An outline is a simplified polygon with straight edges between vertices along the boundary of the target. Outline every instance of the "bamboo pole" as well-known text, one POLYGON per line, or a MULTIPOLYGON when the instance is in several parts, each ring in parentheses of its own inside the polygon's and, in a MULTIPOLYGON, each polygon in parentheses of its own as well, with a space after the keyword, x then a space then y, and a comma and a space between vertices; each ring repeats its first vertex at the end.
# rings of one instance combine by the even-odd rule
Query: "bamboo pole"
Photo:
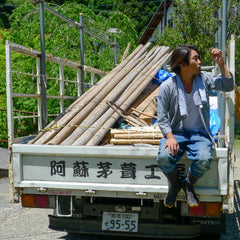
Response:
MULTIPOLYGON (((97 131, 94 135, 86 144, 87 145, 95 145, 99 144, 101 140, 106 134, 111 126, 116 122, 119 117, 119 115, 115 113, 102 125, 102 128, 97 131)), ((147 72, 146 77, 147 75, 147 80, 143 81, 143 77, 140 82, 142 81, 142 84, 138 87, 139 91, 144 89, 149 83, 152 79, 152 76, 156 76, 155 75, 159 69, 159 67, 163 65, 165 61, 169 60, 170 54, 166 54, 169 50, 169 48, 165 48, 164 51, 165 55, 157 61, 157 63, 153 65, 153 67, 147 72)), ((130 107, 131 100, 130 102, 129 100, 128 104, 125 103, 120 107, 126 110, 130 107)), ((132 99, 136 99, 137 95, 140 93, 136 92, 138 93, 133 92, 136 94, 133 94, 129 97, 132 99)))
POLYGON ((144 126, 148 125, 146 121, 137 118, 136 116, 129 114, 125 111, 119 107, 115 104, 111 102, 107 101, 107 104, 116 112, 125 120, 131 123, 131 122, 135 123, 132 125, 140 126, 144 126))
POLYGON ((155 133, 144 133, 146 132, 138 133, 131 133, 131 131, 127 132, 123 134, 122 133, 120 134, 113 134, 112 138, 115 139, 158 139, 163 137, 162 133, 159 132, 155 133))
POLYGON ((150 127, 132 127, 129 129, 119 129, 111 128, 110 131, 111 135, 118 134, 125 134, 126 132, 130 132, 132 134, 141 133, 139 132, 144 133, 151 133, 149 134, 154 133, 161 133, 160 129, 158 127, 156 128, 152 126, 150 127))
POLYGON ((96 121, 106 112, 109 107, 106 103, 108 101, 114 101, 126 88, 131 83, 133 79, 135 79, 137 75, 139 75, 146 65, 150 64, 149 63, 146 59, 151 59, 154 57, 155 51, 151 50, 150 51, 145 57, 144 55, 145 59, 139 59, 140 61, 128 74, 124 77, 122 81, 118 83, 112 91, 105 97, 101 103, 97 105, 95 109, 91 113, 88 117, 85 118, 81 124, 81 126, 79 127, 60 144, 65 145, 69 145, 73 144, 76 140, 83 141, 81 140, 83 139, 79 140, 80 136, 89 128, 86 126, 90 126, 96 121))
MULTIPOLYGON (((73 134, 69 136, 68 140, 63 143, 64 144, 69 145, 67 144, 80 145, 84 145, 86 141, 92 137, 94 133, 97 129, 102 124, 111 116, 114 110, 108 108, 107 113, 104 108, 105 112, 103 116, 102 113, 98 114, 99 115, 94 114, 94 121, 89 122, 89 119, 86 120, 86 124, 87 122, 91 127, 92 123, 94 125, 90 128, 86 130, 88 131, 84 134, 83 133, 84 131, 80 132, 79 128, 78 130, 77 128, 77 135, 76 133, 75 135, 76 131, 74 133, 74 137, 72 136, 73 134), (80 137, 82 133, 83 135, 84 136, 80 137), (92 122, 96 121, 94 124, 92 122)), ((154 54, 151 53, 151 50, 149 53, 150 57, 146 56, 147 60, 149 61, 142 60, 144 61, 139 64, 138 69, 137 69, 131 73, 129 77, 126 78, 126 81, 123 82, 127 88, 124 92, 119 99, 122 99, 121 101, 125 101, 123 99, 127 99, 127 98, 132 92, 136 90, 136 86, 138 85, 138 79, 140 79, 143 75, 143 71, 142 73, 143 68, 145 70, 147 66, 151 65, 158 52, 162 52, 160 47, 156 52, 155 47, 153 50, 154 54)), ((117 93, 113 92, 111 94, 115 95, 117 93)), ((118 105, 122 104, 122 102, 120 102, 118 105)), ((102 109, 103 106, 99 108, 102 109)))
POLYGON ((122 57, 121 62, 124 61, 127 56, 128 55, 131 43, 129 42, 126 48, 122 57))
POLYGON ((111 138, 110 143, 112 143, 116 145, 130 145, 139 143, 150 144, 154 145, 158 145, 160 141, 160 139, 112 139, 111 138))
POLYGON ((139 109, 131 108, 131 110, 135 111, 139 113, 141 114, 139 115, 144 115, 148 117, 150 117, 156 119, 157 119, 157 116, 156 116, 149 114, 146 113, 138 110, 139 109))
MULTIPOLYGON (((45 144, 61 131, 64 127, 66 125, 95 97, 97 96, 100 91, 110 83, 110 79, 117 75, 116 73, 122 69, 129 64, 130 61, 133 61, 133 58, 139 58, 140 54, 144 52, 147 47, 149 47, 150 43, 145 45, 145 46, 141 45, 134 50, 129 56, 126 60, 121 63, 115 68, 107 75, 98 82, 99 83, 88 90, 88 91, 81 96, 66 110, 66 114, 61 119, 61 121, 53 122, 55 123, 50 126, 56 125, 55 129, 49 130, 43 137, 39 138, 35 142, 35 144, 45 144)), ((78 123, 72 123, 74 124, 72 125, 76 124, 78 123)))

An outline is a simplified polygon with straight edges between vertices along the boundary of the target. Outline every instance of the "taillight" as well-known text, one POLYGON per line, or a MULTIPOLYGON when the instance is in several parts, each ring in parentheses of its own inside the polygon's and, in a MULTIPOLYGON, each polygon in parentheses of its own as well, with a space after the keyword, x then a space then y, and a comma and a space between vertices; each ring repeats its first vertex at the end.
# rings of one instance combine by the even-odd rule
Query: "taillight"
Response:
POLYGON ((181 205, 181 215, 184 216, 199 216, 216 217, 220 217, 221 215, 221 203, 219 202, 199 202, 199 205, 196 207, 189 207, 186 202, 182 202, 181 205))
POLYGON ((21 202, 23 207, 25 207, 34 208, 35 206, 35 200, 34 195, 27 195, 23 194, 22 196, 21 194, 21 202))
POLYGON ((35 198, 36 207, 39 208, 49 208, 49 200, 47 195, 37 195, 35 198))
POLYGON ((21 197, 21 202, 23 207, 36 208, 55 208, 55 196, 41 195, 26 194, 22 194, 21 197))
POLYGON ((202 202, 201 201, 197 207, 190 207, 189 210, 189 215, 192 216, 204 216, 204 203, 202 202))
POLYGON ((206 203, 205 204, 205 215, 211 217, 220 217, 221 208, 221 204, 219 202, 215 203, 208 202, 206 203))

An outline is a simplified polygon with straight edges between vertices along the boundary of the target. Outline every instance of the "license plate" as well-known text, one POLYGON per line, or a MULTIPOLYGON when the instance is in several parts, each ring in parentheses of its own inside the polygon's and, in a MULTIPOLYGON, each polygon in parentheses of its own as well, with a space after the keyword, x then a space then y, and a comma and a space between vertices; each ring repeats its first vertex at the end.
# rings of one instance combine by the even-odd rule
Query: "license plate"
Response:
POLYGON ((138 228, 138 214, 132 213, 125 213, 107 212, 103 212, 102 226, 102 230, 114 231, 133 232, 137 232, 138 228))

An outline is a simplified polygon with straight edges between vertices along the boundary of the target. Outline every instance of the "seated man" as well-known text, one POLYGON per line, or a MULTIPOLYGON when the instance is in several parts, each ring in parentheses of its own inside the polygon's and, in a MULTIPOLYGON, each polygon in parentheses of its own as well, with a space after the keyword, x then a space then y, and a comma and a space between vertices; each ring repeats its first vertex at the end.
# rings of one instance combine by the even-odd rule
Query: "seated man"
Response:
POLYGON ((164 200, 164 205, 169 208, 173 207, 178 193, 182 187, 186 195, 187 201, 190 207, 198 206, 199 200, 194 191, 193 184, 210 168, 210 164, 212 160, 212 149, 214 141, 209 126, 209 91, 213 90, 230 91, 234 90, 234 81, 223 60, 222 52, 218 49, 210 49, 213 61, 219 65, 222 75, 218 76, 210 73, 201 71, 201 62, 199 52, 196 47, 189 45, 183 45, 178 47, 173 51, 171 59, 171 69, 176 75, 170 78, 161 84, 157 98, 158 104, 158 123, 164 137, 160 142, 157 160, 159 166, 167 178, 170 184, 167 196, 164 200), (177 163, 183 155, 186 150, 188 159, 192 161, 189 171, 183 182, 179 181, 177 170, 177 163))

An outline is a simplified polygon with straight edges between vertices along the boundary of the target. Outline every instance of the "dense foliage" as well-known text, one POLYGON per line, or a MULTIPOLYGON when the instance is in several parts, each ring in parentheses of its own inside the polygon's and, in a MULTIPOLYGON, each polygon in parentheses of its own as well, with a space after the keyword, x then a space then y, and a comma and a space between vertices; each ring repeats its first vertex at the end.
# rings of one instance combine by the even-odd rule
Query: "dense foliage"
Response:
MULTIPOLYGON (((51 5, 57 11, 75 22, 79 22, 79 14, 82 13, 84 17, 84 24, 87 29, 110 42, 116 37, 118 46, 117 50, 118 54, 118 62, 119 62, 128 44, 131 43, 131 50, 135 48, 138 37, 134 25, 131 21, 128 16, 118 11, 110 12, 107 17, 103 14, 96 15, 92 10, 84 5, 72 2, 63 4, 61 6, 51 5), (109 33, 108 28, 117 28, 117 33, 109 33)), ((68 59, 72 61, 80 62, 80 35, 79 31, 51 13, 45 11, 45 43, 46 53, 50 53, 56 56, 68 59)), ((20 5, 13 12, 10 18, 11 25, 8 35, 8 39, 13 42, 38 50, 40 49, 39 6, 28 2, 20 5)), ((114 66, 114 54, 113 47, 85 33, 84 36, 85 60, 85 65, 101 69, 109 72, 114 66)), ((36 77, 21 75, 14 73, 12 78, 16 80, 13 84, 13 89, 16 92, 29 93, 37 93, 36 82, 36 77)), ((36 65, 36 60, 29 57, 18 54, 12 54, 13 71, 31 73, 36 65)), ((32 112, 37 112, 37 101, 29 99, 17 98, 14 102, 15 109, 32 112)), ((59 84, 55 81, 47 80, 47 94, 52 95, 59 95, 59 84)), ((55 64, 46 64, 48 77, 56 78, 59 74, 59 66, 55 64)), ((48 100, 48 112, 51 114, 59 112, 59 101, 53 100, 48 100)), ((65 95, 76 96, 77 89, 75 84, 67 84, 65 87, 65 95)), ((69 69, 65 69, 65 78, 73 81, 76 76, 76 71, 69 69)), ((5 31, 1 32, 2 40, 1 48, 4 48, 6 37, 5 31)), ((5 70, 3 70, 1 76, 1 83, 5 85, 5 70)), ((90 81, 90 75, 86 75, 86 81, 90 81)), ((5 61, 4 55, 1 55, 0 60, 5 61)), ((70 101, 66 101, 66 108, 70 103, 70 101)), ((0 83, 0 89, 5 90, 0 83)), ((4 62, 1 67, 5 68, 4 62)), ((6 94, 3 94, 3 100, 6 94)))
POLYGON ((218 16, 217 11, 220 6, 220 2, 217 0, 210 1, 202 0, 184 0, 186 1, 178 0, 174 0, 173 2, 176 7, 171 17, 171 23, 164 29, 164 33, 160 35, 158 39, 158 43, 166 45, 170 43, 172 48, 174 48, 181 44, 192 44, 198 47, 200 51, 203 65, 211 64, 209 48, 213 48, 215 44, 215 34, 218 28, 218 16))
MULTIPOLYGON (((114 37, 117 37, 118 51, 118 62, 119 62, 128 43, 131 43, 130 53, 137 46, 137 42, 157 8, 162 1, 155 0, 151 1, 135 0, 75 0, 71 1, 61 0, 48 0, 44 3, 72 20, 79 22, 79 14, 83 12, 84 20, 87 29, 107 40, 113 42, 114 37), (118 32, 117 34, 107 32, 111 28, 117 28, 118 32)), ((177 45, 191 43, 197 46, 201 53, 203 65, 211 65, 212 62, 208 48, 214 47, 215 41, 215 34, 218 28, 218 10, 221 5, 221 1, 215 0, 172 0, 176 7, 171 19, 170 23, 158 39, 157 44, 163 45, 167 45, 174 49, 177 45)), ((40 50, 39 8, 38 4, 33 5, 34 0, 2 0, 0 6, 0 46, 0 108, 6 108, 5 79, 5 43, 6 39, 25 46, 40 50)), ((45 10, 45 29, 46 51, 48 53, 74 61, 80 61, 80 40, 79 31, 62 20, 45 10)), ((85 64, 97 68, 107 71, 111 70, 114 66, 114 53, 113 48, 102 42, 86 34, 84 35, 85 53, 85 64)), ((239 20, 240 0, 232 0, 232 4, 229 12, 228 27, 228 39, 230 39, 231 34, 235 33, 236 37, 236 81, 239 86, 240 80, 240 29, 239 20)), ((17 54, 13 54, 13 69, 19 69, 24 72, 32 72, 36 64, 35 60, 17 54)), ((14 84, 14 90, 21 92, 36 93, 36 82, 31 77, 23 76, 16 76, 19 81, 14 84)), ((37 105, 35 100, 17 99, 14 103, 15 108, 27 111, 37 111, 37 105)), ((48 76, 55 78, 59 71, 58 66, 48 63, 47 68, 48 76)), ((59 87, 52 81, 48 81, 48 94, 59 94, 59 87)), ((50 113, 55 113, 59 107, 59 102, 55 101, 48 101, 48 109, 50 113)), ((76 86, 69 84, 66 88, 66 93, 70 95, 76 95, 76 86)), ((73 78, 76 72, 67 69, 68 80, 73 78)), ((90 75, 85 77, 89 81, 90 75)))
MULTIPOLYGON (((221 8, 221 1, 215 0, 210 1, 206 0, 173 0, 173 4, 175 5, 175 9, 171 17, 171 23, 164 30, 163 34, 159 35, 157 43, 159 44, 168 45, 172 48, 182 44, 193 44, 197 46, 200 51, 203 65, 212 65, 213 63, 208 49, 214 47, 216 41, 215 36, 216 32, 217 34, 219 21, 218 14, 218 9, 221 8)), ((228 24, 227 33, 228 41, 231 37, 231 34, 235 34, 236 38, 236 82, 239 86, 240 82, 240 27, 239 23, 240 19, 240 0, 233 0, 229 12, 228 24)))

